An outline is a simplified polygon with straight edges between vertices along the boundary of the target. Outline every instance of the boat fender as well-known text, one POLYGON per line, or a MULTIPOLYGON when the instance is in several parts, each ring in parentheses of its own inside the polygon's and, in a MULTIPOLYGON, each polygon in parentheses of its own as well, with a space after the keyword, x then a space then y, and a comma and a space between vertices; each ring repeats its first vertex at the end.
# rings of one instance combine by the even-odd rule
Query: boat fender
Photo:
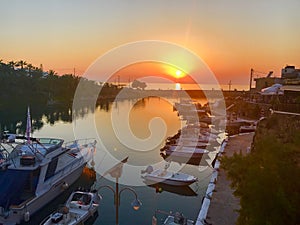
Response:
POLYGON ((27 210, 24 214, 24 221, 27 222, 30 220, 30 212, 28 211, 27 210))
POLYGON ((163 188, 161 187, 156 186, 155 189, 156 189, 156 193, 162 193, 163 192, 163 188))
POLYGON ((62 184, 62 188, 65 190, 68 189, 69 186, 67 182, 65 182, 62 184))

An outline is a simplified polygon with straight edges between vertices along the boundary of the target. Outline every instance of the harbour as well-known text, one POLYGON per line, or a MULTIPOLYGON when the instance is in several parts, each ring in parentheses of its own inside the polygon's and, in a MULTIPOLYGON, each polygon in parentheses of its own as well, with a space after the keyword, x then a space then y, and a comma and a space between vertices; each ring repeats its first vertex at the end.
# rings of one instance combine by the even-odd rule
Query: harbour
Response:
POLYGON ((2 1, 0 9, 1 38, 0 47, 0 225, 261 225, 300 225, 300 152, 300 54, 299 47, 300 0, 274 1, 171 1, 106 1, 32 1, 2 1))
MULTIPOLYGON (((76 138, 96 137, 97 147, 89 163, 90 169, 85 169, 85 176, 89 173, 90 180, 80 181, 72 186, 71 190, 81 187, 92 190, 97 190, 102 199, 96 213, 86 224, 115 224, 118 219, 120 224, 145 223, 145 217, 151 224, 151 218, 157 213, 154 224, 162 224, 167 222, 166 214, 158 215, 157 210, 167 213, 173 218, 175 212, 179 212, 195 224, 200 225, 213 223, 232 224, 234 221, 221 219, 232 212, 232 219, 236 220, 237 215, 234 209, 239 207, 238 201, 232 194, 233 190, 229 188, 230 184, 220 167, 220 160, 223 155, 230 156, 234 153, 245 152, 249 153, 252 145, 253 135, 260 120, 239 119, 235 114, 244 115, 234 104, 238 105, 240 100, 235 97, 226 98, 227 108, 227 116, 222 119, 201 120, 211 113, 207 106, 205 98, 187 100, 171 95, 171 98, 149 96, 141 99, 122 99, 97 105, 95 109, 91 108, 75 108, 79 111, 73 112, 73 121, 67 116, 57 116, 55 120, 50 121, 46 115, 39 118, 32 117, 33 121, 42 120, 44 125, 34 130, 32 136, 41 138, 46 137, 59 137, 66 142, 73 140, 75 133, 76 138), (156 178, 149 182, 142 176, 143 172, 148 170, 149 164, 160 170, 152 175, 156 178), (110 171, 113 165, 123 160, 122 171, 116 178, 110 171), (132 192, 141 203, 138 210, 133 210, 130 204, 133 198, 132 192), (118 127, 113 122, 120 121, 124 122, 127 117, 130 132, 126 134, 128 127, 118 127), (89 120, 95 120, 97 135, 89 128, 89 120), (129 140, 133 137, 138 138, 131 142, 123 142, 120 136, 129 140), (224 198, 233 200, 225 206, 222 203, 224 198), (123 202, 116 208, 116 193, 118 193, 118 202, 123 202), (139 142, 144 139, 149 140, 137 148, 139 142), (180 179, 193 179, 190 181, 171 180, 176 177, 180 179), (153 118, 159 118, 158 123, 153 123, 153 118), (228 120, 225 127, 223 119, 228 120), (80 127, 80 132, 75 131, 80 127), (106 127, 103 133, 102 127, 106 127), (131 193, 127 193, 129 189, 131 193)), ((21 224, 38 224, 69 197, 71 191, 67 191, 51 203, 36 213, 29 214, 28 221, 21 224)), ((267 113, 271 118, 273 114, 297 116, 297 113, 272 110, 267 113)), ((61 113, 58 108, 48 109, 55 115, 67 115, 70 110, 67 106, 61 113)), ((217 97, 212 104, 218 102, 217 97)), ((6 134, 7 141, 10 134, 6 134)))
MULTIPOLYGON (((121 224, 145 223, 145 218, 149 218, 149 224, 156 209, 168 211, 180 211, 190 218, 196 218, 201 206, 199 203, 203 197, 213 169, 210 164, 214 156, 215 152, 210 152, 211 156, 204 158, 200 165, 196 165, 174 161, 170 162, 170 168, 175 171, 181 171, 197 177, 197 181, 187 188, 164 185, 160 186, 156 184, 150 185, 145 184, 140 176, 142 169, 146 169, 147 165, 156 164, 163 167, 165 163, 164 159, 160 154, 160 149, 164 144, 167 137, 172 136, 186 123, 178 117, 177 112, 173 110, 173 105, 166 100, 155 97, 150 97, 143 100, 142 104, 132 105, 135 101, 127 100, 113 103, 109 108, 114 107, 120 112, 125 112, 133 107, 134 115, 134 123, 131 130, 141 137, 147 136, 148 130, 141 128, 148 124, 149 119, 146 112, 151 112, 152 117, 153 111, 157 111, 157 115, 162 119, 167 118, 166 132, 160 143, 155 149, 145 152, 138 152, 130 150, 119 142, 113 134, 113 128, 109 129, 111 122, 106 120, 112 112, 109 110, 103 110, 99 107, 93 112, 89 112, 77 121, 77 124, 84 124, 84 120, 89 117, 94 116, 99 119, 99 131, 101 134, 101 127, 105 127, 107 137, 102 138, 102 142, 110 149, 112 154, 120 160, 125 156, 129 156, 127 164, 132 164, 139 167, 138 171, 124 167, 123 173, 120 179, 120 189, 130 187, 134 189, 143 204, 138 211, 133 211, 130 205, 132 197, 130 193, 122 193, 119 216, 121 224), (192 210, 185 206, 193 204, 192 210), (134 184, 133 186, 127 186, 130 182, 134 184), (123 178, 126 178, 124 183, 123 178)), ((110 190, 101 189, 98 193, 102 196, 97 219, 96 217, 92 224, 115 224, 115 215, 114 196, 110 190)), ((54 136, 59 136, 66 141, 72 140, 72 134, 73 124, 59 119, 52 124, 45 123, 40 129, 34 131, 33 136, 37 137, 54 136)), ((114 187, 115 183, 109 176, 103 177, 103 171, 110 168, 111 164, 106 165, 105 160, 105 154, 97 144, 97 149, 93 159, 96 178, 91 187, 96 188, 105 185, 114 187)), ((49 208, 41 211, 37 214, 38 218, 33 214, 29 222, 24 224, 38 224, 49 212, 49 208), (43 218, 39 217, 44 214, 43 218), (47 213, 42 212, 47 210, 47 213)), ((89 138, 92 134, 84 134, 89 138)), ((53 211, 55 207, 53 205, 50 211, 53 211)), ((64 202, 60 200, 60 205, 64 202)), ((69 196, 64 196, 65 199, 69 196)))

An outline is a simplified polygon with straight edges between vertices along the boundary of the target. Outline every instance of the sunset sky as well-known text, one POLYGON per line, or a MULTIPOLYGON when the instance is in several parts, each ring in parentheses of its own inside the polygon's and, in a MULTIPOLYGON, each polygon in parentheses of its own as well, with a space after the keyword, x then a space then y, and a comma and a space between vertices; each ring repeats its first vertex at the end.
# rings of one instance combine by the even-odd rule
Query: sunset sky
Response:
MULTIPOLYGON (((49 1, 31 0, 22 1, 18 0, 0 0, 0 58, 5 62, 23 60, 37 66, 43 64, 44 70, 53 69, 60 74, 73 73, 73 68, 76 68, 76 74, 81 75, 99 57, 112 49, 130 42, 149 40, 165 41, 179 45, 198 55, 214 73, 221 84, 227 84, 230 79, 233 84, 247 84, 249 80, 250 69, 263 72, 274 71, 275 75, 280 76, 280 70, 287 64, 300 67, 300 0, 256 0, 250 1, 232 0, 192 1, 174 0, 170 1, 164 0, 118 0, 107 1, 95 0, 53 0, 49 1)), ((164 72, 162 71, 150 72, 154 75, 164 72)))

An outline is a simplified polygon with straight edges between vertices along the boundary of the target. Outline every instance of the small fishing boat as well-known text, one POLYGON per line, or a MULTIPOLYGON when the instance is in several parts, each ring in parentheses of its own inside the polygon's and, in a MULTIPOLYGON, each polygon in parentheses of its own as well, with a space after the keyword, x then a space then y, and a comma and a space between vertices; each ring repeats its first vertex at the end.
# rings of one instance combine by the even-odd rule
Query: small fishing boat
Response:
POLYGON ((166 142, 171 142, 176 140, 181 141, 190 141, 203 143, 207 143, 216 141, 217 136, 212 134, 210 135, 204 134, 206 135, 200 134, 201 135, 189 133, 177 133, 179 134, 172 136, 174 137, 168 137, 166 140, 166 142))
POLYGON ((163 224, 166 225, 193 225, 195 224, 193 220, 188 219, 184 217, 182 213, 179 213, 177 212, 173 215, 169 215, 166 219, 163 224))
POLYGON ((158 183, 152 184, 154 183, 146 180, 144 182, 147 186, 152 188, 156 190, 154 191, 157 193, 168 192, 176 194, 182 196, 197 196, 197 193, 189 186, 178 186, 170 185, 163 183, 158 183))
POLYGON ((196 158, 201 159, 203 155, 209 153, 209 151, 205 149, 201 148, 193 147, 172 146, 168 146, 170 147, 164 148, 164 150, 167 156, 171 155, 171 156, 187 158, 196 158))
POLYGON ((170 212, 169 213, 161 210, 157 210, 156 209, 155 214, 152 218, 152 225, 157 225, 157 218, 159 215, 160 214, 167 215, 166 219, 164 220, 163 225, 194 225, 195 223, 194 221, 186 218, 183 214, 178 212, 174 213, 170 212))
POLYGON ((240 126, 239 131, 241 133, 255 132, 256 128, 256 126, 254 125, 247 125, 243 126, 240 126))
POLYGON ((146 174, 141 176, 146 180, 146 181, 154 183, 162 183, 175 186, 186 186, 191 184, 197 181, 197 178, 191 175, 179 172, 175 172, 167 171, 167 169, 159 169, 153 170, 153 166, 148 166, 146 170, 146 174))
POLYGON ((209 146, 211 144, 209 143, 199 142, 198 140, 182 139, 176 139, 174 140, 170 140, 166 141, 166 146, 179 146, 190 147, 205 148, 209 146))
POLYGON ((79 190, 72 193, 68 199, 65 205, 55 212, 46 218, 41 224, 42 225, 73 225, 82 224, 96 213, 100 202, 101 198, 97 192, 98 191, 81 191, 79 190))

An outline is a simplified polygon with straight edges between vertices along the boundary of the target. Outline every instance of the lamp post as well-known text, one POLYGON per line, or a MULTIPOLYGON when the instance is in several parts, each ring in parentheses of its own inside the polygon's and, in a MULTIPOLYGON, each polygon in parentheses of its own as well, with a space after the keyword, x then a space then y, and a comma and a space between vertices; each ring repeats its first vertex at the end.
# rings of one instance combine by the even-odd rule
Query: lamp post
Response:
POLYGON ((128 157, 126 158, 116 165, 109 170, 104 173, 103 176, 107 175, 105 174, 109 174, 113 177, 116 178, 115 189, 113 189, 113 187, 109 185, 104 185, 99 187, 98 190, 99 191, 100 189, 107 188, 113 192, 114 196, 114 204, 116 208, 116 225, 119 225, 119 215, 120 197, 122 192, 126 190, 127 190, 133 193, 135 197, 135 198, 131 204, 134 210, 138 210, 142 204, 140 200, 137 197, 137 193, 132 188, 126 187, 122 188, 119 192, 119 184, 118 180, 122 173, 123 164, 127 162, 128 158, 128 157))

